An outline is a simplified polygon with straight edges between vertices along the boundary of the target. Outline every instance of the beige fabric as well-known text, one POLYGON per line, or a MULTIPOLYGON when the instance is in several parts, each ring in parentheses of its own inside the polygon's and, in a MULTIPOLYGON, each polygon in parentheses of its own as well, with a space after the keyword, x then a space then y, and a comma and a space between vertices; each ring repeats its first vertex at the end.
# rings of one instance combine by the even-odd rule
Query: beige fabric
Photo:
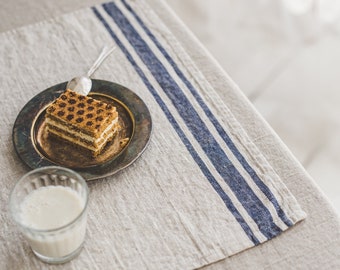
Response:
MULTIPOLYGON (((214 89, 220 94, 249 136, 293 193, 309 216, 305 221, 277 238, 259 246, 241 253, 209 267, 218 269, 233 268, 279 268, 284 267, 319 268, 330 269, 338 265, 339 239, 339 221, 323 197, 300 166, 256 113, 235 85, 216 65, 201 47, 191 45, 195 42, 166 7, 155 1, 149 1, 178 39, 183 41, 183 45, 214 89)), ((104 41, 110 40, 104 29, 99 33, 98 22, 89 15, 90 11, 86 10, 67 15, 52 21, 41 23, 1 35, 6 52, 11 52, 15 47, 16 57, 10 55, 3 58, 1 84, 1 91, 7 102, 1 102, 2 129, 1 150, 3 156, 1 164, 2 170, 1 179, 4 191, 1 195, 1 207, 6 210, 6 201, 14 180, 27 170, 17 159, 11 146, 11 127, 18 112, 28 99, 47 87, 56 83, 67 80, 76 72, 83 73, 95 58, 104 41), (73 62, 67 61, 67 65, 62 61, 55 61, 63 58, 63 54, 77 60, 73 62), (82 34, 82 28, 97 34, 95 38, 82 34), (68 25, 72 29, 69 38, 63 36, 68 25), (46 41, 52 42, 54 46, 43 46, 46 41), (12 76, 17 79, 11 81, 12 76)), ((150 160, 159 146, 151 143, 150 147, 139 161, 125 172, 113 177, 91 184, 91 210, 87 242, 81 256, 66 266, 73 269, 96 268, 100 269, 125 268, 143 269, 150 261, 143 265, 138 248, 143 246, 139 237, 141 232, 161 245, 160 239, 154 239, 155 235, 144 226, 154 217, 139 215, 155 208, 151 197, 157 196, 157 192, 150 194, 150 190, 157 190, 161 171, 140 173, 137 167, 150 168, 150 160), (116 254, 116 249, 124 249, 125 242, 122 234, 114 229, 115 222, 127 229, 124 233, 136 241, 136 250, 127 249, 126 257, 136 259, 126 262, 123 257, 116 261, 112 261, 116 254), (125 205, 127 193, 131 201, 136 198, 141 198, 141 211, 133 204, 125 205), (129 224, 131 210, 139 218, 140 224, 129 224), (119 215, 127 219, 118 220, 119 215), (113 201, 112 194, 117 194, 113 201), (142 180, 136 182, 137 177, 142 180), (117 241, 111 243, 112 238, 117 241)), ((5 262, 6 269, 20 268, 24 264, 32 269, 38 268, 42 264, 31 256, 27 246, 16 244, 21 241, 6 214, 1 216, 3 226, 1 259, 5 262)), ((206 249, 212 243, 223 242, 223 235, 214 232, 209 239, 200 239, 207 244, 200 247, 205 255, 211 251, 214 256, 199 258, 186 256, 196 252, 189 243, 184 250, 172 249, 172 256, 165 266, 156 260, 163 254, 154 253, 155 263, 170 269, 195 268, 224 258, 225 254, 215 248, 206 249)), ((119 82, 132 88, 140 82, 132 82, 124 66, 117 66, 112 73, 112 66, 104 66, 97 72, 96 77, 119 82)), ((168 230, 184 228, 187 215, 181 216, 182 211, 175 211, 176 215, 160 203, 161 218, 167 217, 164 223, 157 224, 174 226, 168 230)), ((217 216, 221 211, 218 201, 209 199, 209 209, 199 200, 192 201, 196 208, 217 216), (215 212, 211 213, 213 206, 217 207, 215 212)), ((175 202, 174 208, 179 207, 190 209, 190 205, 183 199, 175 196, 170 198, 157 197, 159 202, 175 202)), ((170 179, 168 188, 178 191, 189 186, 193 182, 181 179, 170 179)), ((175 151, 170 153, 172 145, 168 145, 167 153, 174 161, 179 154, 175 151)), ((113 58, 118 64, 124 58, 117 53, 113 58)), ((183 167, 182 159, 172 168, 179 170, 183 167)), ((150 252, 162 252, 155 243, 150 252)), ((207 188, 198 187, 203 198, 207 188)), ((136 89, 140 95, 145 95, 145 89, 136 89)), ((144 96, 151 108, 151 99, 144 96)), ((155 143, 160 132, 155 131, 155 143)), ((232 255, 237 249, 226 252, 232 255)), ((200 224, 200 220, 196 219, 196 225, 200 224)), ((162 163, 161 154, 158 162, 162 163)), ((189 234, 181 234, 183 238, 189 234)), ((198 231, 192 233, 197 236, 198 231)), ((240 240, 236 238, 235 244, 240 240)))

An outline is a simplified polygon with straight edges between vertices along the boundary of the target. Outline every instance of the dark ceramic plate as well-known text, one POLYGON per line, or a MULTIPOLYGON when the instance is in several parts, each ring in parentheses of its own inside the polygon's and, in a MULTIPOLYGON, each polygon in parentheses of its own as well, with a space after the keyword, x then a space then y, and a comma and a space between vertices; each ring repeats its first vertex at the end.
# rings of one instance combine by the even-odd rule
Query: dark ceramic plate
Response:
POLYGON ((113 141, 107 144, 101 154, 94 158, 89 153, 55 137, 51 136, 46 132, 45 125, 45 111, 48 105, 62 93, 66 86, 66 82, 51 87, 38 94, 26 104, 19 114, 15 122, 13 129, 13 141, 16 152, 23 162, 32 169, 45 166, 53 165, 57 165, 70 168, 78 172, 87 180, 92 180, 112 175, 133 163, 142 153, 145 149, 150 139, 152 127, 151 115, 144 102, 134 93, 130 90, 122 86, 109 81, 97 80, 92 80, 93 84, 92 89, 89 96, 113 105, 117 108, 120 117, 119 120, 122 128, 120 132, 113 141), (129 140, 125 145, 120 142, 126 138, 129 140))

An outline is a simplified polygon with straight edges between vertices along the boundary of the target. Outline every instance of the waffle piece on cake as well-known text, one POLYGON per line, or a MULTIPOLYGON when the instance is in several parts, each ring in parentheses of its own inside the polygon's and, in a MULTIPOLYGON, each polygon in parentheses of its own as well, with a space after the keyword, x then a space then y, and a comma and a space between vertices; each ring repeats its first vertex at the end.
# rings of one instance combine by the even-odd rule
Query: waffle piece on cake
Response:
POLYGON ((93 156, 97 156, 103 149, 107 143, 115 137, 119 129, 118 118, 118 113, 115 107, 104 102, 94 99, 90 97, 81 95, 71 90, 67 90, 57 98, 46 110, 46 117, 47 131, 76 145, 84 148, 90 150, 93 156))

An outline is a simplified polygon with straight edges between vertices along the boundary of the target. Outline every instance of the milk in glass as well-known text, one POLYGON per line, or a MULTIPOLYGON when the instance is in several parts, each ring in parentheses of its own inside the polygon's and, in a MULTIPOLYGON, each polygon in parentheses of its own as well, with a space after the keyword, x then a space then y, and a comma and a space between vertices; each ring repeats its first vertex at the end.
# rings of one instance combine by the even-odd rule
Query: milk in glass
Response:
POLYGON ((77 218, 81 215, 84 208, 84 201, 76 191, 69 187, 59 186, 45 186, 37 189, 28 194, 22 202, 20 206, 20 210, 19 217, 23 225, 32 229, 30 233, 26 232, 25 235, 33 250, 43 256, 50 257, 63 257, 68 255, 77 250, 82 244, 85 236, 86 224, 86 215, 77 220, 77 218), (41 235, 39 231, 49 232, 41 235))

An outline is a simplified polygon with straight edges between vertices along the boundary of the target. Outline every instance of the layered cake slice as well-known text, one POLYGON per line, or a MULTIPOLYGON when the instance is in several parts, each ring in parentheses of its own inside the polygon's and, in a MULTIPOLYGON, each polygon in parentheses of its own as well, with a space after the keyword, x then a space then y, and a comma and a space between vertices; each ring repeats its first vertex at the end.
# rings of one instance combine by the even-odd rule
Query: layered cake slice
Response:
POLYGON ((48 133, 49 132, 76 145, 84 148, 90 150, 93 156, 97 156, 103 149, 107 143, 115 137, 119 130, 118 113, 114 106, 87 96, 81 95, 71 90, 67 90, 57 98, 54 102, 50 104, 46 111, 46 121, 48 133))

